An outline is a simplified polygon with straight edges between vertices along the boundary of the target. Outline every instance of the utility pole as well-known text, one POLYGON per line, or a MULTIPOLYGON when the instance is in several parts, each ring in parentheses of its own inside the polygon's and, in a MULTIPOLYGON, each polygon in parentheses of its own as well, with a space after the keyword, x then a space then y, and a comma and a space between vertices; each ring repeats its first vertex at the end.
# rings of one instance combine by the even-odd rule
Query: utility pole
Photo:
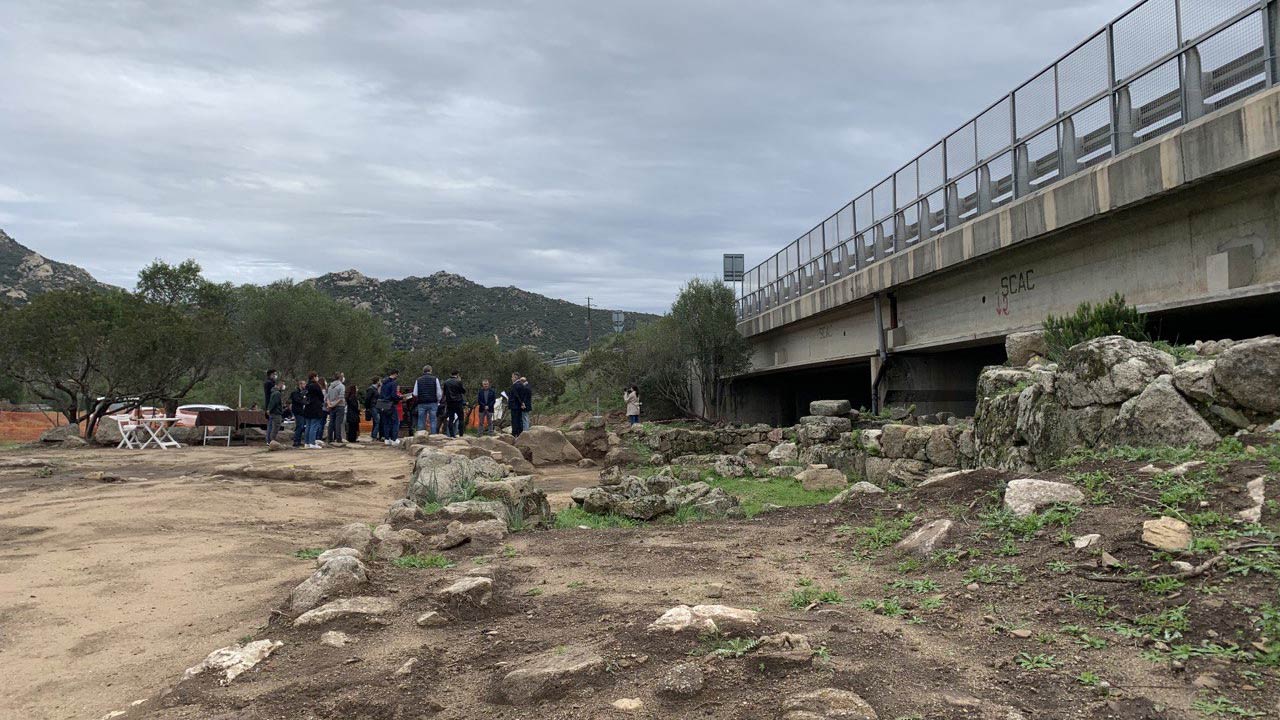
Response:
POLYGON ((592 332, 590 312, 591 312, 591 297, 587 296, 587 311, 586 315, 587 319, 587 336, 588 342, 587 349, 589 352, 592 342, 592 332))

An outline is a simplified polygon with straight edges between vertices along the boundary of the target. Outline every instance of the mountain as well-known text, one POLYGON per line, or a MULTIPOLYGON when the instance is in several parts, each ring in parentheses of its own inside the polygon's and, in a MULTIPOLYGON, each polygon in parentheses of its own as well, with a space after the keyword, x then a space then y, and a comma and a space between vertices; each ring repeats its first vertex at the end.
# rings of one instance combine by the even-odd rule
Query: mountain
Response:
MULTIPOLYGON (((562 300, 550 298, 513 287, 486 287, 455 274, 438 272, 428 277, 408 277, 401 280, 381 280, 365 276, 354 270, 327 274, 308 281, 329 296, 358 308, 363 308, 386 321, 398 346, 408 348, 455 342, 472 337, 496 337, 501 346, 510 349, 529 344, 549 356, 569 350, 582 351, 587 346, 586 307, 562 300)), ((612 310, 591 307, 592 335, 597 339, 613 332, 612 310)), ((657 315, 627 312, 625 318, 626 330, 655 319, 657 315)))
POLYGON ((20 244, 0 229, 0 303, 15 305, 25 304, 32 296, 45 292, 77 286, 103 286, 86 271, 76 266, 50 260, 20 244))

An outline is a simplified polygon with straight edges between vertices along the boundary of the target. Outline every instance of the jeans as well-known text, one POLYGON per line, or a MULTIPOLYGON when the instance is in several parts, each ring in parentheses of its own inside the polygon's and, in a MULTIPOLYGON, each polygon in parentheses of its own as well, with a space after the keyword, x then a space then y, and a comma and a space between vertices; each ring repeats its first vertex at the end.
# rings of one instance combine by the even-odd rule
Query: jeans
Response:
POLYGON ((420 430, 429 429, 429 433, 433 434, 437 433, 437 429, 438 403, 421 403, 417 405, 415 430, 420 430))
POLYGON ((326 436, 328 442, 342 442, 345 428, 345 420, 346 406, 336 406, 330 410, 328 431, 326 436))
POLYGON ((463 434, 464 428, 464 423, 462 415, 464 407, 460 404, 448 403, 446 411, 446 432, 449 437, 456 437, 463 434))
POLYGON ((478 426, 477 430, 479 435, 487 434, 492 432, 492 410, 480 410, 478 413, 478 426))
POLYGON ((268 444, 273 441, 283 422, 283 416, 273 414, 268 416, 268 424, 266 434, 266 440, 268 444))
POLYGON ((295 425, 293 436, 293 446, 297 447, 302 444, 306 430, 308 420, 300 415, 295 415, 294 419, 295 425))
POLYGON ((399 409, 393 406, 392 408, 383 412, 380 426, 384 440, 398 441, 400 432, 400 422, 399 409))
POLYGON ((523 430, 526 431, 530 429, 532 421, 532 414, 531 410, 527 410, 522 413, 523 425, 523 430))
POLYGON ((318 441, 325 423, 325 418, 322 416, 315 418, 308 418, 305 420, 306 424, 306 431, 305 444, 310 445, 315 445, 318 441))
POLYGON ((376 441, 381 439, 380 430, 381 413, 376 410, 373 410, 369 412, 372 425, 371 432, 371 439, 376 441))
POLYGON ((629 424, 634 425, 639 424, 640 420, 640 415, 629 415, 628 418, 629 424))

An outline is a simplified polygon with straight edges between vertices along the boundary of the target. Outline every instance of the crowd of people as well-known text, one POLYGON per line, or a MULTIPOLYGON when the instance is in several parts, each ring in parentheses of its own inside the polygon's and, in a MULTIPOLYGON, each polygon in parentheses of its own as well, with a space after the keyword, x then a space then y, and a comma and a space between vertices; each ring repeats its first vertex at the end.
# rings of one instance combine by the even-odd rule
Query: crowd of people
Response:
POLYGON ((372 377, 363 392, 355 382, 348 384, 342 371, 326 379, 313 370, 305 379, 298 379, 294 390, 285 397, 285 384, 274 370, 268 371, 263 388, 268 421, 267 440, 273 440, 289 417, 294 418, 293 446, 312 449, 328 444, 338 445, 359 440, 361 413, 372 425, 371 439, 390 445, 399 445, 403 427, 411 432, 424 430, 431 434, 441 432, 450 437, 459 437, 473 424, 478 435, 494 434, 496 422, 509 412, 512 435, 518 436, 528 429, 532 420, 533 394, 529 381, 518 372, 512 372, 510 388, 497 392, 489 379, 484 379, 471 404, 460 372, 454 370, 444 381, 436 376, 431 365, 426 365, 407 392, 399 383, 399 370, 391 369, 385 375, 372 377))

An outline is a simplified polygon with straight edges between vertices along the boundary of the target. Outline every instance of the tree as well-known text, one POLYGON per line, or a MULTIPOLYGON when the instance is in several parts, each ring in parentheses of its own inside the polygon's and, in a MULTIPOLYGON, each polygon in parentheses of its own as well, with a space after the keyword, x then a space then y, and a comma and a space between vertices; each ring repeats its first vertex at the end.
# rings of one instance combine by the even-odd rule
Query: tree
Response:
POLYGON ((722 409, 726 379, 750 368, 750 351, 745 339, 738 333, 734 291, 719 280, 707 281, 694 278, 683 288, 672 307, 670 316, 675 326, 675 333, 680 353, 689 364, 690 379, 701 401, 701 414, 705 417, 714 418, 719 416, 722 409))
POLYGON ((187 259, 175 267, 157 259, 139 272, 136 291, 138 295, 148 302, 169 306, 192 306, 198 304, 205 286, 210 284, 201 275, 202 269, 194 259, 187 259))

